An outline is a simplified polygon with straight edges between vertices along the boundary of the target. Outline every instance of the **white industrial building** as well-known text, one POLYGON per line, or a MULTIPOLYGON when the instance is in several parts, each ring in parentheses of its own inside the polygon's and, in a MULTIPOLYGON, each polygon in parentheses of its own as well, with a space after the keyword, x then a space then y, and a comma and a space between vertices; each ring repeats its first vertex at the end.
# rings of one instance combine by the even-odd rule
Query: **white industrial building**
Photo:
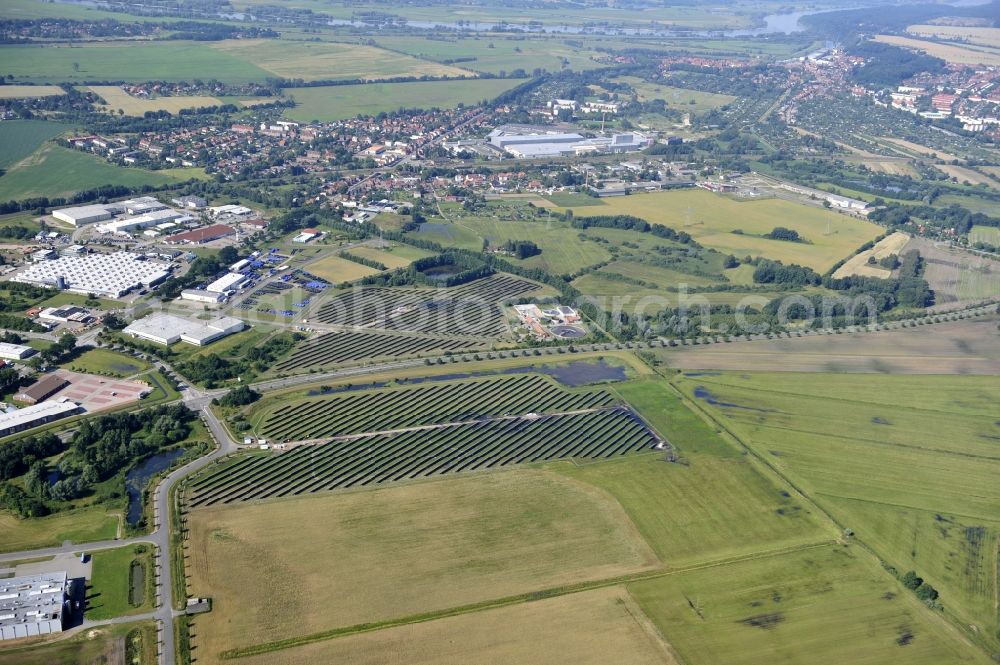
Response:
POLYGON ((225 217, 247 217, 253 214, 253 211, 248 207, 232 204, 227 204, 208 208, 208 213, 214 218, 225 217))
POLYGON ((223 293, 236 287, 248 278, 244 275, 234 272, 230 272, 216 280, 206 286, 205 290, 210 292, 223 293))
POLYGON ((110 212, 106 206, 100 205, 89 205, 62 209, 53 211, 52 215, 55 219, 66 222, 77 227, 89 224, 112 219, 114 215, 110 212))
POLYGON ((92 254, 81 256, 66 256, 32 265, 13 277, 12 281, 26 283, 84 294, 94 294, 101 297, 119 298, 135 288, 156 286, 170 275, 170 266, 161 263, 148 261, 140 254, 128 252, 118 252, 111 254, 92 254))
POLYGON ((70 611, 69 602, 70 592, 66 571, 0 579, 0 640, 8 640, 45 635, 62 632, 64 627, 64 619, 70 611))
POLYGON ((246 324, 241 320, 231 317, 223 317, 210 321, 191 320, 168 314, 154 314, 133 322, 122 331, 126 334, 162 345, 167 345, 181 341, 197 346, 201 346, 244 329, 246 324))
POLYGON ((41 402, 5 413, 0 413, 0 436, 6 436, 64 418, 82 411, 79 405, 69 400, 52 400, 41 402))
POLYGON ((0 342, 0 359, 11 360, 22 360, 32 355, 35 351, 32 347, 4 342, 0 342))
POLYGON ((178 220, 193 219, 188 215, 168 209, 151 212, 128 218, 120 219, 96 226, 96 230, 101 233, 125 233, 178 220))
POLYGON ((181 292, 181 299, 189 301, 216 304, 222 301, 223 297, 222 293, 196 289, 186 289, 181 292))
POLYGON ((71 207, 55 210, 52 214, 54 218, 78 227, 84 225, 112 219, 114 216, 126 213, 133 215, 137 215, 165 209, 166 206, 153 197, 145 196, 118 202, 71 207))
POLYGON ((555 157, 565 155, 582 155, 590 153, 617 153, 638 151, 652 144, 653 138, 637 132, 626 132, 588 139, 579 134, 554 132, 541 128, 510 126, 504 126, 493 130, 488 138, 491 145, 515 157, 522 158, 555 157))

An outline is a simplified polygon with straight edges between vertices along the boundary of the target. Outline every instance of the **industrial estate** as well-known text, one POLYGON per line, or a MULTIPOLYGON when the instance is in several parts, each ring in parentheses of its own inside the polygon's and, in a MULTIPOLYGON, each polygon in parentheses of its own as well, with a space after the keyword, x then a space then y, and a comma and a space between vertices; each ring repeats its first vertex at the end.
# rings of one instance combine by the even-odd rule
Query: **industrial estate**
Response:
POLYGON ((895 665, 988 664, 1000 656, 1000 2, 812 1, 503 3, 306 0, 179 2, 8 0, 0 19, 0 665, 421 664, 895 665))

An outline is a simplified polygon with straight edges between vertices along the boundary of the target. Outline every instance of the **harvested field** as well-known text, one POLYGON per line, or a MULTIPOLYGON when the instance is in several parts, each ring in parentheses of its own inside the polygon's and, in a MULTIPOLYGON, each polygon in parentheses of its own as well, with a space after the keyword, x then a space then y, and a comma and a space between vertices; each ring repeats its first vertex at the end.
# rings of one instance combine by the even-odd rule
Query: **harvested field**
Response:
POLYGON ((386 488, 249 505, 211 507, 190 512, 188 522, 190 533, 189 593, 213 596, 213 612, 195 618, 195 645, 200 663, 216 662, 220 651, 367 622, 384 620, 588 580, 609 578, 657 565, 657 560, 619 505, 604 492, 554 474, 529 469, 386 488), (254 571, 255 584, 246 584, 249 570, 254 571))
POLYGON ((206 473, 190 484, 191 506, 207 506, 377 485, 440 475, 499 468, 510 465, 565 458, 598 459, 617 457, 654 448, 659 442, 658 437, 630 410, 619 407, 568 414, 519 416, 404 430, 400 432, 343 437, 324 444, 297 446, 286 452, 263 455, 244 455, 206 473))
POLYGON ((328 255, 306 265, 305 268, 312 274, 334 284, 342 282, 349 282, 381 272, 377 269, 350 260, 336 255, 328 255))
POLYGON ((460 351, 472 350, 482 347, 478 342, 451 338, 420 337, 409 335, 396 335, 362 332, 336 332, 324 334, 301 343, 293 351, 290 357, 274 366, 276 372, 296 371, 368 359, 401 357, 433 352, 460 351))
POLYGON ((610 587, 570 595, 350 636, 240 660, 241 665, 290 665, 294 663, 350 663, 354 665, 465 665, 469 663, 517 663, 523 665, 603 665, 614 662, 636 665, 680 665, 672 651, 623 587, 610 587))
POLYGON ((839 279, 855 275, 888 279, 891 275, 892 271, 877 265, 872 265, 868 263, 870 257, 874 257, 877 261, 895 254, 900 255, 910 238, 908 234, 901 232, 895 232, 878 242, 872 249, 859 253, 850 259, 833 274, 834 278, 839 279))
POLYGON ((0 88, 0 99, 16 99, 57 96, 64 95, 67 93, 61 87, 54 85, 2 85, 0 88))
POLYGON ((308 81, 343 80, 375 80, 403 76, 469 76, 470 72, 456 67, 420 60, 411 56, 392 52, 371 46, 325 42, 304 42, 268 39, 264 40, 227 40, 213 43, 212 48, 244 61, 252 63, 278 77, 308 81))
POLYGON ((967 374, 1000 375, 1000 338, 996 336, 997 317, 943 323, 899 330, 837 335, 825 335, 665 349, 657 352, 670 367, 686 370, 729 370, 802 372, 914 374, 967 374))
POLYGON ((903 139, 884 137, 878 137, 878 141, 888 143, 902 149, 903 154, 913 154, 951 162, 952 161, 964 161, 964 159, 958 157, 953 154, 932 148, 903 139))
POLYGON ((955 40, 1000 49, 1000 28, 965 26, 953 26, 920 24, 909 26, 906 31, 919 37, 934 37, 946 40, 955 40))
POLYGON ((176 115, 180 110, 220 105, 224 103, 218 98, 207 96, 178 96, 158 97, 150 99, 137 98, 127 93, 119 86, 89 86, 89 89, 104 99, 106 103, 102 108, 113 111, 123 110, 127 116, 143 116, 146 112, 155 111, 166 111, 176 115))
POLYGON ((969 231, 969 243, 983 242, 992 245, 996 247, 1000 247, 1000 228, 976 225, 969 231))
POLYGON ((368 432, 378 432, 424 425, 431 425, 516 414, 565 412, 608 406, 614 401, 606 392, 569 392, 547 377, 525 374, 454 382, 431 382, 412 387, 337 394, 332 396, 309 398, 267 410, 260 418, 259 432, 268 438, 280 441, 306 440, 368 432))
POLYGON ((889 44, 927 53, 929 55, 940 58, 949 63, 965 65, 984 65, 995 66, 1000 65, 1000 52, 988 50, 980 50, 974 47, 967 47, 956 44, 948 44, 892 35, 876 35, 875 41, 889 44))
POLYGON ((923 238, 915 237, 908 242, 903 251, 918 250, 925 263, 924 277, 935 292, 935 307, 947 306, 952 308, 956 302, 973 301, 997 297, 1000 292, 1000 261, 974 254, 923 238))
POLYGON ((959 183, 968 183, 972 185, 984 184, 991 187, 996 188, 1000 185, 997 180, 982 174, 971 168, 944 164, 936 164, 934 167, 943 172, 950 177, 955 179, 959 183))

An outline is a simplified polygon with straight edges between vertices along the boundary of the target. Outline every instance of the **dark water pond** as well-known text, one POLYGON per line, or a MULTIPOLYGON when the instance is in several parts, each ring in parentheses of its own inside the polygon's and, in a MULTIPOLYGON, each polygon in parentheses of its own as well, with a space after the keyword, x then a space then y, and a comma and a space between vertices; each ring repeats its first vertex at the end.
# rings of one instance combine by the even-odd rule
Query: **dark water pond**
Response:
POLYGON ((126 488, 128 495, 128 508, 126 516, 127 522, 131 525, 136 525, 141 519, 143 510, 142 501, 142 491, 152 477, 171 466, 173 462, 183 455, 185 451, 183 448, 177 448, 153 456, 145 460, 129 471, 126 477, 126 488))

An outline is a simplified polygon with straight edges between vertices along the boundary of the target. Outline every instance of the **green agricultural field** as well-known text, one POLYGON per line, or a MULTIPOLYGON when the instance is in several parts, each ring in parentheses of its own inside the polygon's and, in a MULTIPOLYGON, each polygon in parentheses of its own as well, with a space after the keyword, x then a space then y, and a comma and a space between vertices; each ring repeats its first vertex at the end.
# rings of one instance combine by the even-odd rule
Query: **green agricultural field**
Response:
POLYGON ((42 146, 46 141, 66 132, 70 129, 67 125, 52 122, 33 120, 15 120, 0 123, 0 168, 9 169, 22 160, 28 157, 42 146))
POLYGON ((225 42, 213 43, 174 41, 132 43, 87 43, 70 46, 62 45, 0 45, 0 62, 4 62, 4 72, 15 76, 14 81, 82 83, 89 80, 109 80, 142 81, 152 80, 177 81, 214 78, 231 83, 262 81, 274 74, 254 64, 254 59, 246 54, 231 54, 225 51, 225 42))
POLYGON ((808 266, 822 272, 849 255, 861 245, 879 235, 882 230, 874 224, 817 208, 777 199, 749 201, 740 201, 701 190, 688 190, 637 195, 608 199, 605 206, 595 209, 584 208, 574 212, 579 216, 627 214, 689 233, 701 244, 740 257, 752 255, 808 266), (760 238, 777 226, 783 226, 797 231, 807 242, 789 242, 760 238))
POLYGON ((717 94, 665 85, 644 80, 637 77, 625 76, 613 80, 617 82, 626 83, 634 89, 640 102, 647 102, 656 99, 661 99, 665 101, 668 107, 700 113, 732 103, 738 98, 730 95, 717 94))
POLYGON ((222 505, 190 511, 188 518, 191 540, 188 593, 213 596, 213 612, 194 618, 195 646, 204 662, 214 662, 221 651, 365 622, 384 620, 537 590, 644 570, 656 564, 656 557, 642 541, 617 503, 603 492, 555 474, 528 470, 518 470, 373 490, 235 506, 222 505), (246 584, 246 570, 256 570, 253 588, 246 584), (558 504, 558 512, 540 509, 558 504))
POLYGON ((92 349, 62 366, 67 369, 80 372, 120 377, 125 377, 133 375, 150 368, 150 364, 138 359, 115 352, 103 349, 92 349))
POLYGON ((96 621, 145 612, 152 608, 155 596, 153 592, 153 560, 151 545, 131 545, 113 549, 96 551, 92 555, 92 575, 87 593, 86 619, 96 621))
POLYGON ((461 76, 469 74, 464 70, 365 45, 342 44, 326 42, 301 42, 273 39, 257 40, 227 40, 213 44, 213 50, 224 53, 245 62, 252 63, 277 77, 310 81, 337 80, 373 80, 403 76, 461 76))
POLYGON ((417 57, 440 62, 463 58, 475 58, 471 61, 455 62, 454 66, 472 70, 497 74, 504 72, 511 73, 519 68, 529 75, 537 68, 557 72, 565 68, 579 71, 601 67, 592 58, 597 52, 572 46, 565 43, 565 39, 540 37, 532 38, 492 35, 482 37, 468 38, 452 37, 448 38, 396 37, 380 37, 375 40, 380 46, 410 54, 417 57))
POLYGON ((524 81, 491 79, 485 80, 439 81, 333 86, 286 89, 285 95, 296 100, 296 107, 285 110, 285 115, 291 119, 303 122, 317 121, 328 122, 350 118, 360 115, 376 115, 382 112, 393 112, 403 108, 448 108, 463 104, 472 104, 491 99, 524 81))
POLYGON ((446 247, 453 247, 479 251, 482 247, 482 238, 468 225, 457 223, 439 222, 435 221, 422 223, 417 230, 409 233, 415 237, 435 242, 446 247))
POLYGON ((407 266, 417 259, 429 257, 433 253, 409 245, 393 244, 383 248, 364 246, 351 247, 348 251, 352 254, 381 263, 390 269, 402 268, 407 266))
POLYGON ((977 225, 972 228, 969 233, 969 243, 975 243, 980 242, 992 245, 995 247, 1000 247, 1000 228, 977 225))
POLYGON ((987 657, 970 646, 902 586, 880 569, 867 553, 857 547, 831 544, 809 549, 678 574, 626 585, 638 604, 665 635, 686 665, 746 664, 801 665, 826 665, 831 662, 856 665, 966 663, 988 663, 987 657))
POLYGON ((0 200, 16 200, 39 196, 69 196, 76 192, 110 184, 138 187, 148 184, 153 185, 184 181, 204 173, 201 169, 186 169, 151 171, 138 168, 123 168, 109 163, 97 156, 54 145, 46 145, 7 171, 0 179, 0 200))
POLYGON ((892 376, 870 375, 723 373, 680 379, 681 388, 770 464, 778 469, 898 571, 913 570, 939 590, 944 611, 960 625, 980 627, 972 635, 994 651, 998 650, 995 572, 1000 490, 995 480, 1000 470, 1000 457, 993 442, 998 435, 996 404, 1000 402, 1000 388, 991 376, 892 376))
POLYGON ((119 518, 118 513, 110 513, 104 506, 94 506, 67 511, 63 511, 46 517, 22 520, 5 511, 0 512, 0 531, 4 536, 0 543, 0 551, 16 551, 58 546, 68 539, 76 543, 113 539, 116 535, 119 518))

